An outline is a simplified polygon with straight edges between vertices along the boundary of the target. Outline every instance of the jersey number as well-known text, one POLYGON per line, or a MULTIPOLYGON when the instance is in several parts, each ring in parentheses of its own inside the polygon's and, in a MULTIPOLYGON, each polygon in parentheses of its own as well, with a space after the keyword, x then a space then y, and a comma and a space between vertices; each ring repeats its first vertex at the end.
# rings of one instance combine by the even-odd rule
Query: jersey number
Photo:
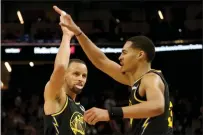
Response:
POLYGON ((173 106, 171 101, 169 107, 169 112, 168 123, 168 127, 171 127, 172 129, 173 125, 173 115, 172 108, 173 106))

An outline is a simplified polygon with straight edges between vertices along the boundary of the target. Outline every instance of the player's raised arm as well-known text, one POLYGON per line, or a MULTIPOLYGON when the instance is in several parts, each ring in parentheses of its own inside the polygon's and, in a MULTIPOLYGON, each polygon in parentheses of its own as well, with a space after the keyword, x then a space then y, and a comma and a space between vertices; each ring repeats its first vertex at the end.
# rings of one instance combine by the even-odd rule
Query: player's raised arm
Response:
MULTIPOLYGON (((130 83, 127 75, 123 74, 120 69, 120 65, 109 59, 107 57, 89 38, 85 35, 79 27, 75 24, 70 15, 66 15, 66 21, 65 23, 61 23, 61 25, 66 27, 70 30, 73 31, 79 43, 89 59, 96 67, 102 71, 110 76, 117 81, 123 84, 130 85, 130 83)), ((54 8, 57 13, 61 14, 63 11, 57 7, 54 8)))
MULTIPOLYGON (((57 96, 60 96, 61 89, 63 85, 64 81, 64 78, 65 72, 67 68, 69 62, 70 54, 70 41, 74 33, 70 31, 66 28, 65 27, 61 27, 62 31, 63 31, 63 35, 62 39, 58 52, 56 56, 54 65, 54 69, 51 76, 49 81, 47 83, 45 87, 45 91, 44 96, 45 100, 52 100, 56 99, 57 96)), ((63 21, 63 17, 61 15, 60 20, 63 21)))

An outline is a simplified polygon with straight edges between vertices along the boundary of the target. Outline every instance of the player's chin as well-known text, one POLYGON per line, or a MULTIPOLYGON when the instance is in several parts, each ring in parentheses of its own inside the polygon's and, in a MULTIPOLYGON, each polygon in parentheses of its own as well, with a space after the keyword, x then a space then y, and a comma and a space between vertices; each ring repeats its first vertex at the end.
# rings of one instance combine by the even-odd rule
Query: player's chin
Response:
POLYGON ((121 68, 121 73, 125 74, 126 71, 125 70, 123 66, 121 68))
POLYGON ((82 91, 82 89, 75 87, 74 86, 73 92, 76 94, 80 94, 82 91))

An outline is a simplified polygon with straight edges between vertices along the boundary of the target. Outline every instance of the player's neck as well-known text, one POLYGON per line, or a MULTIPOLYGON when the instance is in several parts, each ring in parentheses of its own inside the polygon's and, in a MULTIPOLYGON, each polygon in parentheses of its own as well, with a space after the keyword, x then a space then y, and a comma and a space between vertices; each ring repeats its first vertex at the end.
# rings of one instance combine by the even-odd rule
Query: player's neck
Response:
POLYGON ((137 67, 135 71, 131 73, 131 79, 130 77, 131 82, 131 86, 133 86, 135 82, 141 78, 144 74, 151 70, 151 64, 147 63, 142 63, 144 64, 141 64, 137 67))
POLYGON ((69 97, 70 95, 71 99, 75 101, 76 97, 76 94, 72 93, 74 92, 68 91, 67 95, 68 94, 69 97))
POLYGON ((76 97, 76 94, 71 91, 65 84, 63 88, 67 96, 68 95, 70 98, 71 96, 71 99, 75 101, 76 97))

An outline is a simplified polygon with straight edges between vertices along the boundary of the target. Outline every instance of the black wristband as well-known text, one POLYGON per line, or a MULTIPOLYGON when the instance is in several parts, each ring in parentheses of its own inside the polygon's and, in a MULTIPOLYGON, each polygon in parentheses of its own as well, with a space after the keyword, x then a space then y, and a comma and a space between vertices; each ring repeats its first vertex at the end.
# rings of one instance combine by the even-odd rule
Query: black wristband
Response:
POLYGON ((123 117, 123 111, 121 107, 112 107, 108 109, 109 117, 111 120, 116 119, 122 119, 123 117))

